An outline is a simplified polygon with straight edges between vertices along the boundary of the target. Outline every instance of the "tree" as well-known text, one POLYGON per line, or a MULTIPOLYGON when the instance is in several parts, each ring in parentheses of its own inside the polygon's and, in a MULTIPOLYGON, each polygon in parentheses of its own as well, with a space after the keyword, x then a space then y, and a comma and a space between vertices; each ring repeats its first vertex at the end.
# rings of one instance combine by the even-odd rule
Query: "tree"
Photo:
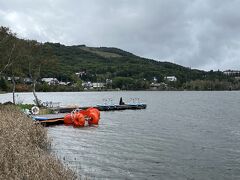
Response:
POLYGON ((3 27, 1 25, 0 30, 0 61, 0 76, 10 65, 11 67, 12 61, 12 56, 15 50, 16 40, 15 34, 12 33, 9 28, 3 27))
POLYGON ((27 56, 28 74, 29 76, 32 80, 32 90, 35 100, 36 105, 39 106, 41 105, 41 101, 38 98, 36 92, 36 84, 38 79, 39 79, 41 71, 42 60, 41 51, 42 45, 39 43, 35 41, 29 41, 28 40, 27 45, 29 51, 27 56))
POLYGON ((76 75, 74 73, 71 77, 71 78, 75 84, 76 90, 78 91, 83 90, 82 83, 81 79, 76 75))
POLYGON ((11 75, 12 86, 13 102, 15 105, 15 99, 16 81, 16 77, 20 78, 24 76, 23 68, 24 66, 24 59, 25 55, 24 46, 25 42, 22 40, 16 38, 15 41, 15 48, 13 53, 12 54, 12 62, 10 67, 9 68, 9 73, 7 74, 11 75))
POLYGON ((130 89, 134 89, 134 79, 127 77, 117 77, 113 79, 113 88, 117 88, 129 90, 130 89))
POLYGON ((36 86, 37 82, 40 78, 42 69, 49 69, 47 70, 53 69, 57 70, 56 60, 51 51, 51 49, 50 49, 42 44, 43 43, 39 43, 36 41, 27 41, 26 43, 26 47, 23 49, 27 50, 25 57, 25 63, 28 68, 28 72, 26 73, 32 80, 32 90, 35 100, 36 105, 39 106, 41 105, 41 101, 38 98, 36 92, 36 86))
POLYGON ((0 55, 1 61, 1 65, 0 74, 1 76, 3 72, 8 71, 9 68, 11 68, 11 79, 13 84, 12 88, 13 98, 13 102, 15 105, 15 87, 16 89, 15 75, 14 77, 15 72, 14 70, 16 66, 15 66, 14 62, 18 56, 19 55, 17 51, 16 45, 18 40, 16 37, 16 35, 12 33, 9 29, 4 27, 0 27, 0 47, 1 57, 0 55))

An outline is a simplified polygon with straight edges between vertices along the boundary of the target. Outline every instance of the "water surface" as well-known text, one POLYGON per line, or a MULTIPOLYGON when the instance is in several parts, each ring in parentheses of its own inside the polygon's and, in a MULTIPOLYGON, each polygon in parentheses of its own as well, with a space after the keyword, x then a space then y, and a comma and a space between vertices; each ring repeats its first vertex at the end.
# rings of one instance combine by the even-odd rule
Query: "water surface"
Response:
MULTIPOLYGON (((142 101, 146 102, 148 106, 146 110, 133 110, 109 112, 101 112, 101 119, 98 127, 88 127, 77 129, 72 127, 62 126, 48 127, 48 133, 53 142, 52 151, 66 164, 79 174, 85 177, 100 179, 221 179, 240 179, 240 113, 239 109, 240 99, 240 92, 231 92, 90 92, 68 93, 38 93, 39 97, 45 101, 59 101, 65 104, 93 105, 102 103, 104 98, 112 98, 116 104, 121 96, 126 101, 132 98, 140 97, 142 101)), ((28 93, 18 95, 26 102, 32 102, 32 95, 28 93)), ((0 101, 8 99, 10 94, 0 95, 0 101)))

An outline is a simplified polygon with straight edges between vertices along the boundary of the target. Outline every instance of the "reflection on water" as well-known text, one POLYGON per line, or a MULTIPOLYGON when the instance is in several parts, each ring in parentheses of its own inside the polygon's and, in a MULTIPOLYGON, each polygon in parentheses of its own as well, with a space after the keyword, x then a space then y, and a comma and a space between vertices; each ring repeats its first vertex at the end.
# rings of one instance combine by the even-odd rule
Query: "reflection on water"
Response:
MULTIPOLYGON (((48 133, 53 142, 52 151, 57 154, 63 162, 67 164, 78 173, 91 178, 102 179, 240 179, 240 114, 239 110, 240 96, 240 92, 93 92, 83 93, 40 93, 39 95, 43 100, 60 101, 66 104, 70 104, 93 105, 102 103, 104 98, 113 98, 113 102, 118 102, 121 96, 126 101, 138 97, 148 104, 147 110, 133 110, 109 112, 101 112, 101 119, 98 127, 87 127, 78 129, 66 126, 56 126, 48 128, 48 133)), ((32 99, 29 94, 20 94, 26 102, 32 99)), ((0 101, 4 98, 0 96, 0 101)))

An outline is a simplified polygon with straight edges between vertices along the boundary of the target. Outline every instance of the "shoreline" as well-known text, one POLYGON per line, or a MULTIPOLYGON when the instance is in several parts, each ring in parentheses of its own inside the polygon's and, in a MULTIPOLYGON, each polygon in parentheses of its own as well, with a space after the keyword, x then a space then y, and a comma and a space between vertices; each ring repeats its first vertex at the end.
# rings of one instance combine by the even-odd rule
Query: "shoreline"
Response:
MULTIPOLYGON (((179 89, 173 90, 174 89, 170 90, 154 90, 149 89, 145 90, 98 90, 94 91, 96 90, 80 91, 46 91, 48 92, 44 91, 36 91, 36 93, 67 93, 85 92, 136 92, 134 91, 138 92, 142 92, 140 91, 147 92, 219 92, 236 91, 240 91, 240 90, 189 90, 185 89, 183 90, 179 89)), ((33 93, 30 91, 17 91, 14 93, 33 93)), ((2 94, 8 94, 13 92, 0 92, 0 96, 2 94)))
POLYGON ((0 138, 2 139, 0 143, 0 157, 1 161, 0 172, 0 179, 67 179, 77 179, 77 175, 71 170, 66 166, 59 161, 55 155, 51 155, 49 150, 51 146, 51 144, 47 136, 47 131, 44 127, 39 124, 34 124, 34 122, 24 114, 15 106, 6 106, 0 105, 0 138))

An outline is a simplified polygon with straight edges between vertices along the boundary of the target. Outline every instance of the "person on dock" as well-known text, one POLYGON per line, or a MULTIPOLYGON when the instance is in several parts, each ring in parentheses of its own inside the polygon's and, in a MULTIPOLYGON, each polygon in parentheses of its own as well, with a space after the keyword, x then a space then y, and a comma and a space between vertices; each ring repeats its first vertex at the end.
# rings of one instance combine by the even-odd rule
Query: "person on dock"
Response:
POLYGON ((122 99, 122 98, 121 96, 119 103, 119 105, 124 105, 125 104, 122 99))

